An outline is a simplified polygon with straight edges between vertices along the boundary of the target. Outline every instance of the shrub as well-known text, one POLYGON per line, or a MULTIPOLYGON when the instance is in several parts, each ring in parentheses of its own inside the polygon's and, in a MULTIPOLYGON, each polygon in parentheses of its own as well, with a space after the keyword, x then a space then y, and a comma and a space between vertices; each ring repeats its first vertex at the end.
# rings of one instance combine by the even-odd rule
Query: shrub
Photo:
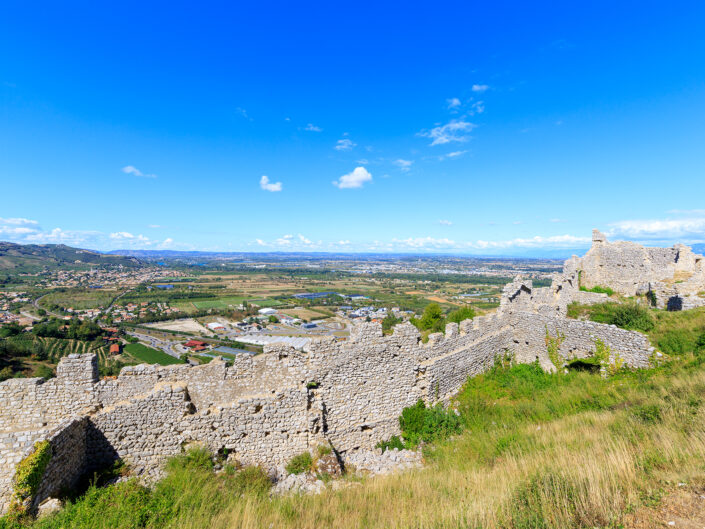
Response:
POLYGON ((41 441, 35 443, 33 452, 25 458, 17 465, 13 481, 13 494, 9 510, 11 515, 18 516, 26 515, 26 505, 31 502, 38 489, 47 466, 52 456, 52 449, 49 441, 41 441))
POLYGON ((266 495, 272 486, 271 480, 265 470, 258 466, 248 466, 233 475, 232 484, 235 491, 244 494, 266 495))
POLYGON ((401 450, 405 448, 403 443, 399 436, 393 435, 389 440, 385 441, 380 441, 376 446, 376 448, 380 448, 383 451, 396 449, 401 450))
POLYGON ((313 467, 313 460, 311 454, 307 452, 304 452, 300 454, 293 457, 291 461, 287 464, 285 468, 288 474, 299 474, 306 473, 312 471, 313 467))
POLYGON ((210 453, 206 448, 200 447, 193 447, 188 449, 185 453, 176 456, 168 461, 167 466, 167 470, 172 471, 179 468, 184 468, 206 470, 213 470, 214 466, 213 460, 210 453))
POLYGON ((475 310, 471 307, 462 307, 449 313, 447 320, 450 322, 459 323, 467 319, 471 319, 475 317, 475 310))
POLYGON ((421 442, 430 442, 446 438, 461 431, 460 419, 454 412, 446 410, 439 404, 433 407, 427 407, 423 401, 419 400, 415 405, 405 408, 402 412, 399 422, 406 446, 414 448, 421 442))
POLYGON ((647 332, 653 329, 655 324, 652 316, 648 309, 634 303, 623 304, 607 303, 592 306, 589 310, 590 314, 590 319, 601 323, 612 324, 625 329, 647 332))

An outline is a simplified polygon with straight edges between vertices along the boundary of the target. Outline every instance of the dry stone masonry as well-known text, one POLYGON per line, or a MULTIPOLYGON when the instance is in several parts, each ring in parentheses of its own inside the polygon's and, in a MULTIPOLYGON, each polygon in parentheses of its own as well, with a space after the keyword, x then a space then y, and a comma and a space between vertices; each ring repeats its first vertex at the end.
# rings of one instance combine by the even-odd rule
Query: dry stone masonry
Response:
POLYGON ((648 248, 636 243, 621 241, 610 243, 604 234, 593 229, 593 243, 591 249, 581 259, 575 256, 566 263, 565 272, 579 272, 581 284, 588 288, 599 286, 608 287, 625 296, 651 294, 658 307, 673 310, 681 310, 705 306, 705 257, 694 253, 690 247, 678 243, 670 248, 648 248))
MULTIPOLYGON (((498 312, 447 326, 445 334, 432 334, 427 344, 421 343, 419 331, 409 323, 396 326, 392 335, 383 336, 380 324, 363 323, 354 327, 348 340, 343 342, 330 338, 311 343, 302 351, 278 344, 266 346, 263 355, 240 355, 229 365, 218 358, 203 366, 176 365, 172 366, 140 365, 123 369, 118 378, 99 380, 95 355, 71 355, 61 360, 54 379, 11 379, 0 384, 0 512, 6 511, 11 494, 15 466, 32 451, 35 441, 49 440, 53 452, 33 506, 75 484, 80 477, 119 458, 127 462, 135 473, 148 480, 158 479, 165 459, 196 442, 214 451, 225 450, 243 464, 257 464, 273 470, 287 463, 293 456, 329 442, 344 459, 357 462, 381 440, 399 433, 398 418, 403 409, 421 399, 429 403, 446 401, 458 392, 468 377, 490 369, 498 356, 511 355, 516 362, 539 362, 546 369, 555 370, 547 351, 547 336, 562 336, 558 353, 562 360, 592 356, 599 339, 629 367, 647 367, 653 350, 644 334, 606 325, 566 319, 566 306, 579 295, 577 270, 583 270, 583 280, 605 285, 609 277, 593 274, 591 262, 597 262, 594 246, 584 264, 572 259, 550 287, 534 289, 531 282, 517 279, 505 287, 498 312)), ((695 267, 701 262, 679 247, 678 252, 695 267)), ((659 258, 659 269, 669 267, 667 258, 659 258)), ((654 278, 652 258, 649 279, 654 278)), ((684 265, 673 264, 674 272, 684 265)))

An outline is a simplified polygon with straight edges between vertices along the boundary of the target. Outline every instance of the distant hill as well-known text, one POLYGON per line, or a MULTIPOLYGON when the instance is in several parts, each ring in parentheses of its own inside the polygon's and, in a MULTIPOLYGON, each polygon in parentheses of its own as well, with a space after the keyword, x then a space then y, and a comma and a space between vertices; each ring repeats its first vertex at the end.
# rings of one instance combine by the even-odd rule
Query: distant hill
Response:
POLYGON ((0 270, 40 269, 45 267, 52 268, 62 266, 101 265, 120 265, 132 268, 142 266, 142 262, 135 257, 103 254, 95 251, 75 248, 64 245, 24 245, 7 242, 0 242, 0 270))

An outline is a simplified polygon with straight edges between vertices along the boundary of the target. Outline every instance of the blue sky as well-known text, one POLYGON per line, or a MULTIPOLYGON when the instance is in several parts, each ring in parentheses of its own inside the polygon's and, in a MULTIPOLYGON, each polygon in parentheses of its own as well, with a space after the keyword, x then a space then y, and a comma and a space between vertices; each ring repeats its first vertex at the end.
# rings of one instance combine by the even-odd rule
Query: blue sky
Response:
POLYGON ((658 244, 705 241, 705 4, 701 2, 476 2, 399 4, 372 2, 303 4, 210 2, 35 3, 7 1, 0 24, 0 240, 65 244, 98 249, 147 248, 249 251, 386 251, 529 255, 588 246, 592 227, 611 236, 658 244))

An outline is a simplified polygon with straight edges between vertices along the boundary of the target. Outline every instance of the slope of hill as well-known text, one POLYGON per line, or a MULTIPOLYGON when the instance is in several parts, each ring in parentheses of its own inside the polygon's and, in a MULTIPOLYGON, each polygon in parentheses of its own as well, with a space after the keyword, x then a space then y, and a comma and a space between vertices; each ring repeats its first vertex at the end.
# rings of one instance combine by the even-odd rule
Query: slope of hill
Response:
POLYGON ((48 267, 92 265, 121 265, 127 267, 135 267, 142 266, 142 262, 135 257, 102 254, 96 251, 74 248, 63 245, 24 245, 7 242, 0 242, 0 270, 37 269, 48 267))

